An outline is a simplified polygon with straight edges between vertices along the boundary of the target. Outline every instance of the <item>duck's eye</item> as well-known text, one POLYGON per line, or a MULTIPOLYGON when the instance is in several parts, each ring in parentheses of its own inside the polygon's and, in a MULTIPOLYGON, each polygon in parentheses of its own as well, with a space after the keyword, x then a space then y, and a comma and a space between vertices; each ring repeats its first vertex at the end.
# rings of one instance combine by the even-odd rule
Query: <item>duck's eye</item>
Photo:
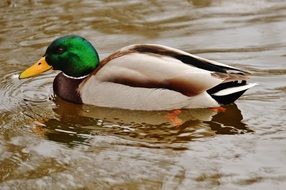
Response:
POLYGON ((57 49, 56 47, 56 53, 61 54, 66 50, 62 47, 58 47, 57 49))

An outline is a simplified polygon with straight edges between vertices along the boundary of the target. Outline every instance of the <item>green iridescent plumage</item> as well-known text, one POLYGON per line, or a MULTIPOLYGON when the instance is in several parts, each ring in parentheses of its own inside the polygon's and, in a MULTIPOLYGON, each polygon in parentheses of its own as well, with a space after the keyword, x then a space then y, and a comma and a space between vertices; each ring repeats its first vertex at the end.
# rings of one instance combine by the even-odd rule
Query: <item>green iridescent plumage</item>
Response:
POLYGON ((73 35, 68 35, 70 36, 65 36, 57 39, 53 41, 47 49, 45 55, 47 63, 53 67, 53 69, 60 70, 64 72, 67 75, 74 77, 78 77, 86 75, 93 71, 99 63, 99 58, 97 52, 90 42, 81 37, 73 35))

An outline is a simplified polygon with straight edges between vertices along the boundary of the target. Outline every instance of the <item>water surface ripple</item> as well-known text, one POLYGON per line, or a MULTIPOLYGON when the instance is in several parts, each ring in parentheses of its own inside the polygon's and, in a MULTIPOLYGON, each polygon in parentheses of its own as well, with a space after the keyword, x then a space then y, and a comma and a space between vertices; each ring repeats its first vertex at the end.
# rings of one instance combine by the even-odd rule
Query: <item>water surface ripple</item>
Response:
POLYGON ((286 5, 285 1, 259 0, 250 1, 232 0, 187 0, 181 1, 161 0, 134 1, 96 0, 69 1, 27 0, 0 1, 0 64, 0 189, 233 189, 282 189, 286 187, 286 147, 285 113, 286 109, 286 69, 285 65, 286 29, 286 5), (171 118, 169 112, 150 112, 103 108, 69 103, 53 96, 52 83, 56 73, 48 73, 32 79, 18 80, 18 73, 41 57, 44 53, 47 46, 54 38, 68 34, 79 34, 93 42, 102 59, 122 46, 138 43, 157 43, 181 49, 194 54, 248 70, 253 73, 252 82, 256 82, 260 85, 250 90, 233 105, 226 106, 226 112, 219 112, 209 109, 183 110, 177 118, 171 118))

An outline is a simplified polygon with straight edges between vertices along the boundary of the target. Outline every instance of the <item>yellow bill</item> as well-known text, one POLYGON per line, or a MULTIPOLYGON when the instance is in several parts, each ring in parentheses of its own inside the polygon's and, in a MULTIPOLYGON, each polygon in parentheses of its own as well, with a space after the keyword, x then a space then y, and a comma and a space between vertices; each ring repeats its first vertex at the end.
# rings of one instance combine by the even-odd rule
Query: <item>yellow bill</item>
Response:
POLYGON ((41 59, 30 67, 28 68, 19 75, 19 79, 22 79, 36 76, 42 73, 51 69, 53 68, 49 65, 47 63, 45 59, 45 57, 42 57, 41 59))

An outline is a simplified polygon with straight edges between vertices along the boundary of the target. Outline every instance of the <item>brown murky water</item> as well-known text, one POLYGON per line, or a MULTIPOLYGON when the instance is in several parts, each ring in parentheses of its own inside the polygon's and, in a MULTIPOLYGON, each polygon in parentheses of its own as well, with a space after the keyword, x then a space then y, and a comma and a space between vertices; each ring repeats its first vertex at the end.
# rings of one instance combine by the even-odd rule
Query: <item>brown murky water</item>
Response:
POLYGON ((132 1, 98 0, 59 1, 51 0, 1 0, 0 5, 0 153, 0 189, 171 189, 286 189, 286 97, 286 2, 281 0, 231 0, 183 0, 179 1, 165 0, 132 1), (234 105, 227 106, 224 114, 205 109, 183 111, 179 117, 182 126, 177 126, 166 118, 167 112, 143 112, 74 105, 52 97, 52 81, 56 73, 49 73, 33 79, 18 81, 16 74, 38 59, 44 52, 48 44, 55 38, 67 34, 79 34, 92 41, 103 58, 122 46, 137 43, 156 43, 175 47, 211 59, 248 70, 253 73, 252 81, 261 84, 250 90, 234 105))

